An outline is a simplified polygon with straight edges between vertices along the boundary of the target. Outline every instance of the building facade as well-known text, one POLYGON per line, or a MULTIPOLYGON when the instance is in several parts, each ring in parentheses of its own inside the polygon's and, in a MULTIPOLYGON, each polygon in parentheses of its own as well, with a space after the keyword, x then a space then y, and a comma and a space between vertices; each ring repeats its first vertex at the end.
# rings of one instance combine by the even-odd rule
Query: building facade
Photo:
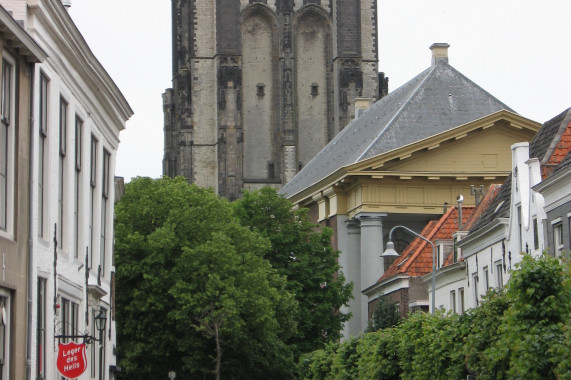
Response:
POLYGON ((30 77, 20 85, 20 90, 31 90, 31 100, 20 104, 22 116, 28 113, 19 127, 30 133, 28 150, 22 149, 22 163, 30 166, 18 174, 28 176, 23 183, 28 184, 18 195, 27 201, 27 212, 16 214, 15 219, 30 222, 18 238, 28 241, 25 253, 28 267, 25 276, 27 284, 26 317, 18 322, 27 324, 26 332, 9 343, 17 348, 26 347, 26 360, 21 360, 18 375, 5 377, 19 379, 61 379, 56 367, 58 343, 73 340, 82 343, 84 339, 69 336, 93 336, 99 340, 86 345, 87 369, 79 379, 112 379, 116 368, 115 347, 115 325, 111 293, 114 269, 112 263, 113 237, 114 171, 119 135, 132 111, 122 94, 91 51, 60 0, 0 0, 0 4, 9 11, 14 22, 27 31, 46 56, 30 70, 19 70, 30 77), (105 315, 107 323, 101 335, 94 327, 97 315, 105 315))
MULTIPOLYGON (((463 238, 456 243, 462 259, 460 263, 439 268, 436 273, 436 307, 459 313, 479 306, 485 294, 491 289, 501 290, 509 280, 511 272, 527 253, 537 258, 544 252, 557 257, 570 249, 569 220, 571 216, 569 169, 571 162, 571 108, 545 123, 531 142, 512 144, 512 171, 499 190, 489 189, 483 200, 490 199, 478 206, 476 216, 465 229, 463 238)), ((430 274, 424 277, 430 288, 430 274)))
MULTIPOLYGON (((459 194, 470 194, 472 188, 486 187, 504 180, 511 171, 511 145, 521 141, 531 141, 541 125, 516 114, 505 105, 448 64, 448 44, 436 43, 431 46, 432 54, 431 66, 402 86, 375 103, 354 120, 325 147, 280 192, 297 206, 309 208, 316 221, 334 229, 333 245, 341 251, 339 262, 346 279, 353 282, 353 299, 346 310, 353 314, 343 333, 345 337, 355 336, 367 329, 370 307, 380 294, 374 291, 390 263, 380 257, 392 226, 403 225, 419 234, 429 221, 440 218, 443 213, 443 206, 454 204, 459 194)), ((393 237, 396 250, 401 253, 415 237, 399 229, 393 237)), ((416 291, 425 285, 414 283, 407 296, 415 292, 416 303, 407 305, 408 309, 423 308, 428 304, 428 298, 422 299, 416 291)), ((389 280, 391 292, 409 286, 408 280, 400 277, 409 274, 397 273, 398 281, 389 280)), ((475 206, 475 198, 466 197, 465 206, 475 206)))
POLYGON ((373 0, 353 1, 331 0, 173 0, 172 5, 173 35, 173 87, 163 94, 165 120, 163 174, 171 176, 185 176, 189 182, 215 189, 217 193, 232 200, 237 198, 243 188, 256 189, 266 185, 282 187, 303 167, 354 117, 356 107, 366 107, 386 89, 386 81, 378 73, 377 30, 377 2, 373 0))
POLYGON ((32 328, 28 313, 30 309, 29 298, 30 283, 28 274, 30 270, 29 252, 30 208, 30 147, 32 135, 31 112, 32 97, 31 90, 34 74, 34 64, 45 60, 46 56, 42 50, 4 8, 0 6, 0 26, 2 30, 0 37, 1 71, 0 82, 1 92, 0 107, 1 111, 0 124, 0 252, 3 265, 0 280, 0 379, 24 379, 26 375, 26 362, 31 358, 26 339, 32 328))

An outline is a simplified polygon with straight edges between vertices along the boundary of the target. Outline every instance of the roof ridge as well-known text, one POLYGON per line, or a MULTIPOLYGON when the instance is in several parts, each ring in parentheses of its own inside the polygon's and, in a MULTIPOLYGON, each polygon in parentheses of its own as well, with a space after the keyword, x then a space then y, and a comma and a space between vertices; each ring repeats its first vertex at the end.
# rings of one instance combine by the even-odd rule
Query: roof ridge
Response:
POLYGON ((436 69, 437 65, 434 65, 425 70, 405 84, 401 88, 405 86, 406 84, 411 82, 419 76, 423 75, 427 70, 428 72, 426 75, 419 83, 411 94, 397 112, 393 116, 389 122, 385 124, 384 128, 380 131, 376 137, 358 157, 354 162, 358 162, 362 159, 384 134, 398 117, 399 117, 405 108, 411 101, 418 94, 419 90, 426 81, 436 69))

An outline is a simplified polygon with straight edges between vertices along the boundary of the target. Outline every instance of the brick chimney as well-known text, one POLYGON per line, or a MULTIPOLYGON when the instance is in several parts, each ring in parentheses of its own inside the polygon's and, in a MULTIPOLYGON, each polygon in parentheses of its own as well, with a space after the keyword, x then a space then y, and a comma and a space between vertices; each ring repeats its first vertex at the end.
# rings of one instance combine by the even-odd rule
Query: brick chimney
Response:
POLYGON ((430 50, 432 50, 432 65, 435 65, 437 62, 442 61, 446 63, 448 63, 448 49, 450 45, 446 43, 434 43, 430 46, 430 50))

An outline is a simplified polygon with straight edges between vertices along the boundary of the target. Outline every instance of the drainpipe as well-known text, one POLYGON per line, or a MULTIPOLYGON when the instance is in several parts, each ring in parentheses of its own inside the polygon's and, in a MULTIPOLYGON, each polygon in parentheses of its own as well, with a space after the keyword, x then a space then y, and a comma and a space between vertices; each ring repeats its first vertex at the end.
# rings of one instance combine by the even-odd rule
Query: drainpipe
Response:
POLYGON ((33 305, 33 238, 33 193, 34 183, 33 179, 34 157, 34 138, 35 134, 33 114, 34 84, 35 64, 30 64, 30 110, 29 119, 30 129, 29 170, 29 184, 28 195, 29 211, 27 252, 28 254, 28 268, 27 311, 27 330, 26 367, 26 380, 32 380, 32 347, 33 325, 32 313, 33 305))

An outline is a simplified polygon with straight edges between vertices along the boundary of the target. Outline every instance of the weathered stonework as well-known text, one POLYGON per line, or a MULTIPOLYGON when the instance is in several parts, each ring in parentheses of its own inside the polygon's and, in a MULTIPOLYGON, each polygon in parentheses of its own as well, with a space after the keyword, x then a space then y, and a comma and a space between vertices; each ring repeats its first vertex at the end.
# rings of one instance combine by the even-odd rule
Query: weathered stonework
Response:
POLYGON ((242 188, 255 189, 265 185, 281 187, 317 154, 354 116, 354 98, 361 97, 377 100, 379 96, 376 1, 307 0, 173 0, 173 87, 163 94, 165 146, 163 165, 163 173, 172 177, 181 175, 201 186, 214 188, 217 193, 230 199, 238 198, 242 188))

